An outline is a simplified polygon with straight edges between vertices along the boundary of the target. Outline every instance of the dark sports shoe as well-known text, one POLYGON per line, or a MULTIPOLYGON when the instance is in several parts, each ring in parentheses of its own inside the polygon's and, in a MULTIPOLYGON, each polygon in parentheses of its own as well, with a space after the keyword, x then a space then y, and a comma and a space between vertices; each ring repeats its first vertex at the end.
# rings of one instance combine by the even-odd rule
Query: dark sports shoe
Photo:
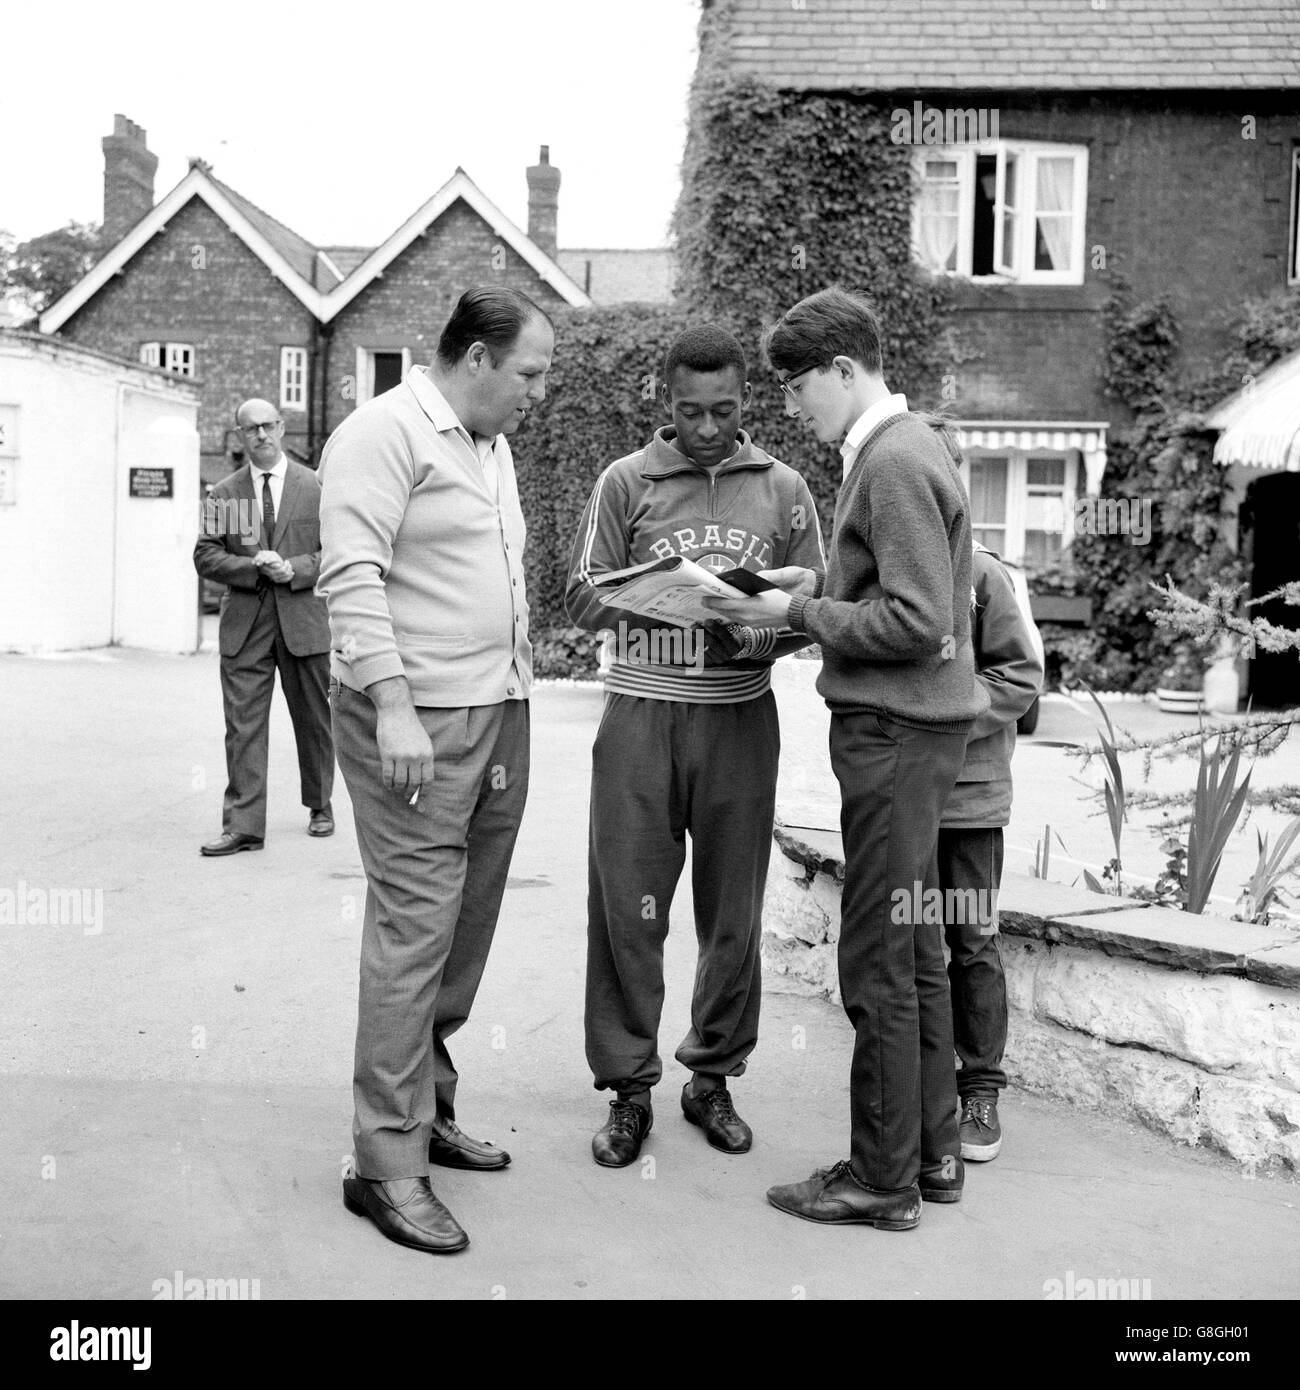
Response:
POLYGON ((592 1147, 594 1160, 602 1166, 621 1167, 630 1165, 638 1157, 645 1137, 652 1127, 653 1117, 650 1108, 631 1101, 616 1099, 610 1102, 610 1115, 606 1124, 593 1136, 592 1147))
POLYGON ((972 1096, 963 1099, 960 1125, 961 1155, 963 1159, 977 1162, 990 1161, 998 1155, 1002 1140, 997 1108, 997 1097, 972 1096))
POLYGON ((703 1129, 710 1145, 721 1151, 734 1154, 747 1152, 752 1144, 752 1130, 737 1114, 726 1087, 712 1089, 699 1096, 693 1096, 688 1082, 682 1091, 681 1104, 684 1115, 691 1123, 703 1129))

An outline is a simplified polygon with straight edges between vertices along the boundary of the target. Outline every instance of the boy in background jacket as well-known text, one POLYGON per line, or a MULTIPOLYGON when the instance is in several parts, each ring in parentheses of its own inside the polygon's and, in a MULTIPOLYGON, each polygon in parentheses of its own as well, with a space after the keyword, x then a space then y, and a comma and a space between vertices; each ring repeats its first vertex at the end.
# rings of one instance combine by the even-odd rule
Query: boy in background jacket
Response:
POLYGON ((1004 970, 997 927, 996 899, 1003 867, 1003 827, 1009 822, 1012 794, 1010 763, 1016 740, 1016 722, 1037 696, 1044 671, 1022 615, 1010 576, 997 555, 976 543, 972 566, 972 631, 978 680, 989 694, 989 708, 977 717, 968 737, 963 766, 944 808, 938 840, 938 873, 944 900, 955 1048, 962 1064, 956 1079, 962 1107, 960 1126, 962 1159, 988 1162, 997 1156, 1002 1140, 996 1104, 1007 1079, 1001 1065, 1006 1040, 1008 1011, 1004 970))
POLYGON ((594 746, 590 819, 586 1050, 597 1090, 614 1090, 607 1124, 593 1137, 593 1157, 602 1167, 632 1164, 653 1121, 649 1091, 663 1075, 656 1039, 664 997, 663 950, 671 901, 685 860, 685 834, 692 835, 694 912, 699 948, 689 1030, 675 1056, 693 1075, 682 1092, 682 1111, 716 1149, 733 1154, 749 1150, 753 1134, 733 1108, 726 1077, 741 1075, 756 1043, 760 1001, 759 938, 775 801, 780 729, 769 677, 772 660, 809 643, 808 637, 713 624, 682 637, 653 620, 604 604, 592 584, 601 574, 679 554, 717 573, 797 565, 823 574, 825 563, 813 500, 801 475, 757 448, 739 426, 751 395, 743 349, 733 335, 711 324, 679 334, 666 355, 663 402, 672 420, 642 449, 608 466, 594 485, 575 540, 566 602, 571 620, 589 631, 607 633, 614 659, 606 677, 605 709, 594 746))

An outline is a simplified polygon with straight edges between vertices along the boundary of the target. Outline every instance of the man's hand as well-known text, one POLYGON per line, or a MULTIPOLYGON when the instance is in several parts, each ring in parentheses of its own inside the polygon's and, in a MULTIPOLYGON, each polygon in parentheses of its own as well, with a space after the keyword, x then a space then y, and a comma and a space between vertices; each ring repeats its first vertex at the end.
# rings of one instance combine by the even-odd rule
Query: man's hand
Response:
POLYGON ((775 569, 760 571, 760 576, 773 584, 783 592, 792 596, 803 595, 812 596, 816 586, 816 572, 808 568, 797 566, 789 566, 775 569))
POLYGON ((269 579, 278 584, 288 584, 294 576, 294 571, 289 561, 280 559, 277 563, 266 566, 263 571, 269 579))
POLYGON ((407 793, 415 793, 425 786, 431 786, 434 779, 434 761, 432 744, 413 707, 396 706, 378 709, 376 736, 384 785, 388 788, 407 793))
POLYGON ((281 563, 282 559, 276 551, 268 549, 258 550, 251 561, 256 567, 260 568, 281 563))
POLYGON ((366 687, 366 694, 376 708, 377 722, 376 736, 383 783, 387 788, 416 794, 422 786, 433 784, 434 764, 432 744, 419 719, 412 699, 408 682, 403 675, 378 681, 366 687))
POLYGON ((758 628, 780 628, 786 625, 792 595, 775 588, 751 596, 738 594, 733 598, 708 593, 701 596, 700 602, 726 621, 758 628))

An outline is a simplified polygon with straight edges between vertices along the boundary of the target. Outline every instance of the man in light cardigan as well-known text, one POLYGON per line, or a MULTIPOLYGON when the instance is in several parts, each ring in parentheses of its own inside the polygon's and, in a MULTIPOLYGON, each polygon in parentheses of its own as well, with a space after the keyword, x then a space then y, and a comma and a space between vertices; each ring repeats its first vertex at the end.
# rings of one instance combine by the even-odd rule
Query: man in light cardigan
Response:
POLYGON ((550 320, 520 292, 490 286, 463 294, 441 336, 433 364, 410 369, 402 383, 356 410, 330 437, 322 457, 320 590, 327 600, 332 642, 333 727, 338 759, 353 803, 359 847, 368 884, 362 941, 354 1083, 354 1173, 344 1179, 344 1204, 398 1243, 433 1254, 465 1249, 469 1237, 431 1189, 426 1164, 477 1170, 501 1170, 511 1161, 503 1149, 465 1135, 455 1124, 456 1073, 446 1040, 468 1017, 492 940, 528 786, 531 661, 523 563, 525 531, 507 435, 543 397, 555 339, 550 320))

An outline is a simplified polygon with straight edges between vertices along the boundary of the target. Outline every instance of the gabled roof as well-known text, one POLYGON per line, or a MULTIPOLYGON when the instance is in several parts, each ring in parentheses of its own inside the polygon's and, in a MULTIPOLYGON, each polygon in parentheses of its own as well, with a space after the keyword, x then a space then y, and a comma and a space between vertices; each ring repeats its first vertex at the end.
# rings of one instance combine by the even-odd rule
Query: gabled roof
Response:
POLYGON ((797 8, 787 0, 717 0, 731 15, 728 67, 780 87, 811 90, 914 91, 1293 89, 1300 89, 1300 6, 1293 0, 1113 0, 1101 7, 1079 0, 821 0, 797 8))
POLYGON ((382 244, 369 253, 341 284, 326 297, 321 321, 329 322, 376 278, 419 236, 460 198, 487 222, 502 242, 511 247, 562 298, 573 307, 589 307, 592 301, 572 279, 486 196, 459 166, 452 177, 423 204, 382 244))
POLYGON ((324 297, 300 271, 299 245, 302 240, 243 198, 231 199, 224 185, 219 184, 201 162, 194 163, 181 181, 143 217, 87 274, 40 316, 40 331, 54 333, 118 273, 191 199, 198 197, 231 229, 302 304, 319 317, 324 297), (276 228, 288 234, 290 240, 279 237, 276 228))
POLYGON ((563 270, 599 304, 635 302, 663 303, 672 300, 675 271, 675 258, 671 247, 638 249, 584 248, 559 249, 556 257, 563 270))
POLYGON ((458 199, 462 199, 566 301, 576 307, 590 306, 591 300, 556 263, 494 205, 461 168, 378 248, 318 248, 217 179, 202 161, 194 161, 185 177, 128 232, 82 279, 40 316, 40 332, 53 334, 96 294, 193 198, 200 198, 321 323, 329 322, 368 285, 408 246, 458 199), (334 255, 351 252, 342 256, 343 266, 334 255))
MULTIPOLYGON (((318 249, 304 238, 219 180, 208 171, 208 178, 284 258, 304 280, 314 284, 318 249)), ((338 280, 331 275, 329 288, 338 280)))

